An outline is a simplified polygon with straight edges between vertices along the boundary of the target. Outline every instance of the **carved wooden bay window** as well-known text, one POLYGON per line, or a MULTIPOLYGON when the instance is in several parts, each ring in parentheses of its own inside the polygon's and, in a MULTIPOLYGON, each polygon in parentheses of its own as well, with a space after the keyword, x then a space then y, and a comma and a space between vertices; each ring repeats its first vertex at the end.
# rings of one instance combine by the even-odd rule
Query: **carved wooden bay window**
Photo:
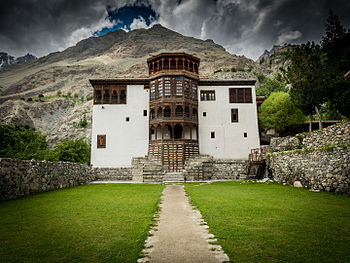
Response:
POLYGON ((97 148, 106 148, 106 135, 97 135, 97 148))
POLYGON ((126 86, 95 86, 94 89, 94 104, 126 104, 127 88, 126 86))
POLYGON ((229 102, 232 103, 252 103, 252 92, 251 88, 230 88, 229 91, 229 102))

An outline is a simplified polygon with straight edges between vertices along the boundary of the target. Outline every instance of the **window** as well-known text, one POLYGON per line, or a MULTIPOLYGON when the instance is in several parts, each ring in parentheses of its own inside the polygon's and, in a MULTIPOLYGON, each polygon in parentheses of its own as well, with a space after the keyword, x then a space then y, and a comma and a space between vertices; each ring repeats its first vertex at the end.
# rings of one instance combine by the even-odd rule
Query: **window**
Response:
POLYGON ((106 135, 97 135, 97 148, 106 148, 106 135))
POLYGON ((230 103, 252 103, 252 93, 251 88, 230 88, 229 91, 229 99, 230 103))
POLYGON ((215 132, 211 132, 211 138, 215 138, 215 132))
POLYGON ((110 85, 108 86, 97 86, 94 90, 94 104, 126 104, 126 86, 110 85))
POLYGON ((176 80, 176 96, 178 96, 182 97, 183 93, 183 86, 182 81, 183 79, 179 77, 177 77, 176 80))
POLYGON ((244 132, 244 138, 247 138, 247 132, 244 132))
POLYGON ((231 109, 231 122, 238 122, 238 109, 231 109))
POLYGON ((192 83, 192 98, 193 100, 197 99, 197 86, 195 82, 193 80, 192 83))
POLYGON ((143 112, 143 116, 147 116, 147 110, 144 110, 143 112))
POLYGON ((185 78, 184 85, 184 92, 185 98, 189 98, 190 96, 189 83, 189 79, 185 78))
POLYGON ((158 81, 158 97, 162 97, 163 95, 163 83, 162 78, 159 78, 158 81))
POLYGON ((201 93, 201 101, 215 101, 215 90, 201 90, 200 95, 201 93))
POLYGON ((203 117, 206 117, 206 112, 203 112, 202 116, 203 114, 203 117))
POLYGON ((130 120, 130 118, 128 117, 126 117, 126 122, 129 122, 130 120))
POLYGON ((171 95, 171 81, 169 77, 165 77, 164 80, 164 96, 166 96, 170 97, 171 95))
POLYGON ((156 87, 155 82, 154 80, 152 81, 151 82, 151 93, 150 94, 151 100, 154 100, 155 98, 155 85, 156 87))

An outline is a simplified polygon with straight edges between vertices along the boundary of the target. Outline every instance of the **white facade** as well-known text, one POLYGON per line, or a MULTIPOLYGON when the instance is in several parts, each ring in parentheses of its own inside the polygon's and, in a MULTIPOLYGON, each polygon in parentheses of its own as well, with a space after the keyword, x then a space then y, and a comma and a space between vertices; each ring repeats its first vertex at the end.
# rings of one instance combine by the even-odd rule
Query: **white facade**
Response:
POLYGON ((149 118, 149 94, 148 89, 144 89, 144 85, 127 85, 127 91, 126 104, 101 104, 93 105, 92 134, 92 143, 91 164, 96 167, 126 167, 131 166, 132 157, 144 157, 148 152, 148 146, 149 136, 148 132, 149 118), (106 135, 106 148, 97 148, 97 135, 106 135))
MULTIPOLYGON (((254 85, 250 86, 216 86, 198 86, 198 134, 199 150, 200 154, 207 154, 217 158, 246 160, 251 149, 260 147, 255 88, 254 85), (252 103, 230 103, 229 88, 241 89, 246 88, 251 88, 252 103), (215 91, 215 100, 209 100, 201 101, 200 93, 205 90, 215 91), (238 122, 232 122, 231 114, 231 109, 238 109, 238 122), (204 112, 206 116, 202 116, 204 112)), ((92 143, 91 164, 95 167, 131 167, 132 157, 143 157, 148 154, 149 134, 149 90, 142 85, 127 85, 126 100, 126 104, 93 104, 92 136, 92 143), (106 135, 106 143, 105 148, 97 148, 97 135, 106 135)), ((183 135, 185 139, 191 138, 189 127, 185 127, 183 135)), ((196 139, 197 133, 195 129, 192 132, 192 139, 196 139)), ((163 139, 170 138, 170 134, 163 139)))
POLYGON ((200 154, 207 154, 217 158, 225 158, 247 160, 251 148, 258 148, 260 145, 258 123, 256 103, 255 86, 199 86, 199 97, 201 90, 215 90, 215 100, 202 101, 198 98, 199 106, 198 104, 199 142, 199 148, 200 154), (252 103, 229 103, 229 88, 251 88, 252 92, 252 103), (238 109, 238 122, 231 122, 231 109, 238 109), (213 133, 215 138, 211 138, 213 133), (202 116, 204 112, 206 116, 202 116))

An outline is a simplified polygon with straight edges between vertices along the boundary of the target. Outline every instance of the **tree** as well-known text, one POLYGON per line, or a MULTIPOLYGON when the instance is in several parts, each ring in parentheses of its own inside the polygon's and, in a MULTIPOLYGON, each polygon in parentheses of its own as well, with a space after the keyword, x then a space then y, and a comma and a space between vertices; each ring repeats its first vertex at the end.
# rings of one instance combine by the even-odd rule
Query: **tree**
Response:
POLYGON ((329 82, 324 62, 325 55, 318 44, 308 42, 299 46, 295 47, 291 53, 291 64, 288 69, 287 76, 292 86, 290 93, 292 101, 297 107, 301 109, 304 114, 309 116, 309 131, 312 131, 312 116, 315 111, 319 121, 319 127, 322 128, 322 123, 320 114, 318 109, 321 104, 327 101, 326 92, 327 86, 329 82))
POLYGON ((279 132, 285 132, 286 127, 294 125, 300 122, 304 121, 305 118, 300 109, 297 108, 292 102, 289 94, 285 92, 274 92, 264 101, 261 107, 261 112, 259 116, 260 121, 263 128, 268 129, 272 128, 279 132))
POLYGON ((256 94, 259 96, 265 96, 265 99, 267 99, 270 95, 273 92, 277 92, 281 91, 286 92, 288 91, 288 88, 286 88, 286 84, 280 81, 279 82, 276 78, 272 79, 267 77, 263 79, 263 85, 258 89, 256 90, 256 94))
POLYGON ((81 138, 82 139, 68 140, 62 141, 62 143, 58 145, 56 145, 55 149, 51 152, 49 154, 47 158, 48 160, 53 161, 63 161, 76 162, 89 164, 90 162, 90 154, 91 150, 89 145, 81 138))
POLYGON ((350 31, 345 29, 341 24, 338 17, 331 12, 330 11, 326 26, 325 34, 322 38, 321 44, 322 50, 326 55, 325 65, 327 69, 327 79, 329 80, 327 94, 329 100, 334 107, 343 115, 350 118, 350 80, 345 80, 344 76, 350 69, 350 31))
POLYGON ((0 125, 0 157, 7 158, 28 159, 32 159, 43 160, 48 152, 48 145, 46 141, 46 136, 42 135, 27 125, 20 125, 14 126, 4 125, 0 125))

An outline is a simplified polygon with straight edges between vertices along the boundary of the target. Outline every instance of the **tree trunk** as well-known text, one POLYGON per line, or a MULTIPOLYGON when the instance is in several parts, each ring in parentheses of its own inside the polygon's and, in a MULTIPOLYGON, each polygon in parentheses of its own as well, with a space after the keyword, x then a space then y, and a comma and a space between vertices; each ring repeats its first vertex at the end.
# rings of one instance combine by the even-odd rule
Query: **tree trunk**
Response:
POLYGON ((320 114, 317 106, 315 106, 315 110, 318 118, 319 125, 319 129, 322 129, 322 122, 321 115, 320 114))
POLYGON ((309 132, 312 132, 312 114, 309 114, 309 132))

